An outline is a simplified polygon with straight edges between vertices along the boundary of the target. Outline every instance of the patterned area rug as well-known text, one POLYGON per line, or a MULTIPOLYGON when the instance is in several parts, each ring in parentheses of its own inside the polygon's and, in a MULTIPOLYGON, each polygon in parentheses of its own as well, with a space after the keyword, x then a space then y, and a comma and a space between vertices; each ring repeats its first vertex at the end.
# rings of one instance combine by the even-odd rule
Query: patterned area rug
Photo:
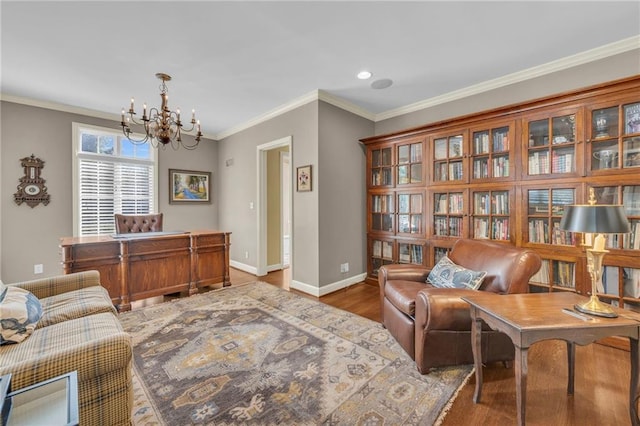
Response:
POLYGON ((437 422, 456 393, 470 375, 473 366, 465 366, 437 369, 423 376, 418 373, 413 362, 380 324, 261 282, 230 287, 120 314, 120 318, 126 330, 132 333, 134 342, 134 425, 174 425, 197 424, 233 425, 242 424, 269 425, 430 425, 437 422))

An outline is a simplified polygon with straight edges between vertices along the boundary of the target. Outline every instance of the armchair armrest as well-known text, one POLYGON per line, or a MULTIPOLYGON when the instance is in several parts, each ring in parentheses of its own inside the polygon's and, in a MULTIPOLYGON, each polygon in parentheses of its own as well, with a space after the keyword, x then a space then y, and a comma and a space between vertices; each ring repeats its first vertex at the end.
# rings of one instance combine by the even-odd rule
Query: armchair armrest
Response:
POLYGON ((425 282, 431 269, 421 265, 409 264, 388 264, 380 267, 378 271, 378 279, 380 284, 389 280, 401 280, 423 282, 425 282))
POLYGON ((469 304, 462 299, 462 297, 477 294, 475 290, 464 289, 444 288, 426 287, 418 292, 415 302, 415 322, 416 330, 423 330, 425 333, 430 330, 469 331, 471 324, 470 309, 469 304))
POLYGON ((52 277, 9 284, 6 285, 21 287, 31 292, 38 298, 44 298, 71 291, 93 286, 100 286, 100 276, 98 271, 92 270, 63 275, 60 275, 52 277))

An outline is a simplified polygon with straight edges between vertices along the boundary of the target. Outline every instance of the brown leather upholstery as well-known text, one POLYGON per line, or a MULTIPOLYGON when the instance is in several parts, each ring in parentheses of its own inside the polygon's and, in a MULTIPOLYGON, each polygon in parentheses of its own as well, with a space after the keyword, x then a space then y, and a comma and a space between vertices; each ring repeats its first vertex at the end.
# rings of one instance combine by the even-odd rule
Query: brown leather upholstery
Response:
MULTIPOLYGON (((464 295, 473 294, 474 290, 445 288, 435 288, 426 282, 430 269, 417 265, 394 264, 381 266, 378 275, 379 282, 382 323, 416 362, 418 370, 424 374, 434 367, 473 363, 470 332, 471 322, 468 304, 461 299, 464 295)), ((453 246, 448 256, 454 263, 476 271, 488 271, 479 290, 503 294, 528 292, 528 281, 541 267, 541 258, 532 251, 505 244, 483 240, 459 239, 453 246)), ((483 329, 482 348, 483 362, 509 361, 514 359, 514 349, 510 339, 506 335, 492 330, 485 325, 483 329)))
POLYGON ((118 234, 145 232, 155 232, 163 230, 163 216, 162 212, 157 214, 137 215, 129 215, 115 214, 115 226, 117 235, 118 234))

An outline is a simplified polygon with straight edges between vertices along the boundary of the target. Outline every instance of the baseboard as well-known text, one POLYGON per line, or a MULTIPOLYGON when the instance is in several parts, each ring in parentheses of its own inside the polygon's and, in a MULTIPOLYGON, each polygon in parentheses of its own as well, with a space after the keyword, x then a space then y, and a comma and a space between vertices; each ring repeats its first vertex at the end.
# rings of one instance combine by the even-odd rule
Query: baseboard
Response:
POLYGON ((268 265, 267 268, 267 272, 272 272, 277 271, 283 269, 283 266, 280 264, 275 264, 273 265, 268 265))
POLYGON ((257 268, 252 266, 241 263, 236 261, 230 260, 229 264, 231 265, 229 266, 254 275, 257 275, 257 268))
POLYGON ((360 282, 364 281, 367 275, 365 272, 348 278, 319 288, 296 280, 291 280, 290 288, 297 290, 316 297, 321 297, 360 282))

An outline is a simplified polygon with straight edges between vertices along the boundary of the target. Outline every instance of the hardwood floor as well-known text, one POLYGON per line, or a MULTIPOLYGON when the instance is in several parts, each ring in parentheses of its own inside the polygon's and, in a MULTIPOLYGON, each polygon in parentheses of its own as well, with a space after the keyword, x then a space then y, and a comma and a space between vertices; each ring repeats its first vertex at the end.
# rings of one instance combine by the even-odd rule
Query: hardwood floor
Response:
MULTIPOLYGON (((552 340, 538 343, 530 348, 528 356, 528 373, 526 415, 526 424, 534 425, 631 425, 629 414, 629 389, 630 375, 629 352, 597 344, 576 348, 575 395, 566 395, 567 369, 565 342, 552 340)), ((475 405, 472 400, 475 384, 474 377, 462 388, 444 421, 442 426, 475 425, 512 425, 516 423, 516 406, 514 369, 497 364, 486 366, 483 371, 484 381, 481 403, 475 405)), ((380 320, 378 287, 364 283, 359 283, 320 298, 321 302, 349 311, 376 321, 380 320)), ((288 270, 271 273, 258 279, 286 289, 289 281, 288 270)), ((258 280, 256 276, 231 268, 231 285, 258 280)))

